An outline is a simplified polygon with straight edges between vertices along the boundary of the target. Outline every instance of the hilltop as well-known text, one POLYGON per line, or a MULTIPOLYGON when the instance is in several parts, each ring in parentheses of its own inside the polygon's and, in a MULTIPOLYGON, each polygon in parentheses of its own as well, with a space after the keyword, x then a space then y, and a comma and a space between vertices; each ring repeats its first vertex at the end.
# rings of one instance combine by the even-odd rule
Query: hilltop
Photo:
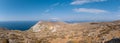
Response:
POLYGON ((53 22, 41 21, 39 22, 33 26, 28 30, 24 31, 15 30, 11 30, 1 29, 0 32, 0 43, 111 43, 115 41, 117 43, 119 43, 120 41, 120 21, 106 22, 90 22, 86 23, 88 22, 84 23, 71 23, 73 24, 62 22, 53 22))

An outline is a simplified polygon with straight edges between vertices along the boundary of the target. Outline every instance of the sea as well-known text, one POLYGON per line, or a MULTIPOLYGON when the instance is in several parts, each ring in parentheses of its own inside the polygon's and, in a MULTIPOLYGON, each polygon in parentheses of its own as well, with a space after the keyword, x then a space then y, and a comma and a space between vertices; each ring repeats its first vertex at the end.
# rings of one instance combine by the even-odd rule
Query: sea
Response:
MULTIPOLYGON (((4 28, 10 30, 19 30, 23 31, 28 30, 38 22, 39 21, 0 21, 0 28, 4 28)), ((74 21, 66 21, 64 22, 71 23, 76 22, 74 21)), ((53 22, 57 22, 55 21, 50 21, 53 22)))
POLYGON ((29 29, 37 23, 39 21, 0 21, 0 28, 5 28, 9 30, 19 30, 24 31, 29 29))
MULTIPOLYGON (((9 30, 19 30, 24 31, 29 29, 37 23, 39 21, 0 21, 0 28, 5 28, 9 30)), ((93 21, 92 21, 88 20, 90 21, 87 20, 83 21, 63 21, 69 23, 74 23, 87 22, 95 22, 93 21)), ((54 22, 53 20, 52 22, 54 22)), ((98 20, 97 22, 99 22, 98 20)))

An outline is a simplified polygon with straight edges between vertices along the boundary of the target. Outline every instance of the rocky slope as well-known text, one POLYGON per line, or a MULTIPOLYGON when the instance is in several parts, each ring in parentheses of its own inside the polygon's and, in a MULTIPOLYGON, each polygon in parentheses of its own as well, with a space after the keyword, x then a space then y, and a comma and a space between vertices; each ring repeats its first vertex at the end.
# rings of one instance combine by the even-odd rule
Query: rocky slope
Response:
POLYGON ((49 22, 43 21, 41 22, 41 21, 39 22, 28 30, 27 31, 23 31, 13 30, 0 29, 0 43, 120 43, 120 21, 108 22, 97 22, 91 23, 93 22, 89 23, 72 23, 72 24, 61 22, 49 22))

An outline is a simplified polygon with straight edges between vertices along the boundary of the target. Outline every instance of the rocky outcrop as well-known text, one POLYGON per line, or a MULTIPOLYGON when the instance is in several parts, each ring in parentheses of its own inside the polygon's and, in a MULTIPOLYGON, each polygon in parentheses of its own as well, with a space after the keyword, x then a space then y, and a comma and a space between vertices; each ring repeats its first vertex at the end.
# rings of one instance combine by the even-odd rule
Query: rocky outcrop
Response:
POLYGON ((42 21, 39 22, 28 30, 26 31, 11 30, 1 29, 0 32, 0 43, 110 43, 115 41, 116 43, 120 41, 118 40, 120 37, 120 21, 108 22, 102 22, 86 23, 75 23, 69 24, 71 23, 57 22, 45 22, 47 21, 42 22, 44 21, 40 22, 42 21), (117 37, 117 41, 115 40, 117 37))

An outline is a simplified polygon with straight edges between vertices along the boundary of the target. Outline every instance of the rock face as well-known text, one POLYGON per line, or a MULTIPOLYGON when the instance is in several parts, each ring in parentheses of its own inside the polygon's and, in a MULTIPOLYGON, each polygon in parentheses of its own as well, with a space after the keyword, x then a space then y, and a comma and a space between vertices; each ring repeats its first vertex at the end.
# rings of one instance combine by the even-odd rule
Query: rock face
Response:
POLYGON ((120 43, 120 21, 108 22, 102 22, 86 23, 75 23, 69 24, 71 23, 57 22, 47 22, 43 21, 45 22, 41 21, 43 22, 39 22, 28 30, 27 31, 23 31, 13 30, 0 29, 0 43, 120 43))

